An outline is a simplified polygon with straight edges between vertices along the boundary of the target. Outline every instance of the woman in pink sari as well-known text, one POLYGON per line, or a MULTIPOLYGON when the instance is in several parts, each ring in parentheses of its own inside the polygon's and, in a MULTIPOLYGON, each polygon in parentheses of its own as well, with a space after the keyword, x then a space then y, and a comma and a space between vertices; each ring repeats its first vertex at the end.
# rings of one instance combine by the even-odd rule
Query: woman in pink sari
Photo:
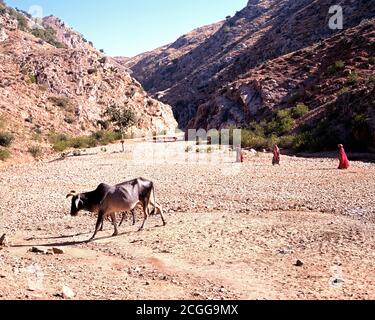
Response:
POLYGON ((344 147, 341 143, 338 147, 340 152, 339 154, 339 158, 340 162, 339 167, 338 169, 343 170, 349 169, 350 165, 348 158, 344 149, 344 147))
POLYGON ((273 149, 273 160, 272 164, 275 165, 280 165, 280 150, 278 146, 276 144, 273 149))

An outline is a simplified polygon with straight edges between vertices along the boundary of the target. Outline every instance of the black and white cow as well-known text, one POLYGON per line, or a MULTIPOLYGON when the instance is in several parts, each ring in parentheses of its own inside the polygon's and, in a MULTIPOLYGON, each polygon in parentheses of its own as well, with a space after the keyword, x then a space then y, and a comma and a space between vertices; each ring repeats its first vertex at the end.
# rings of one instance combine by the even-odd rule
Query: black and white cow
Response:
POLYGON ((146 222, 150 214, 159 212, 164 226, 166 225, 163 213, 160 207, 156 206, 154 185, 151 181, 141 178, 140 178, 113 186, 105 184, 100 184, 96 190, 90 192, 78 194, 71 193, 66 197, 72 197, 71 210, 71 216, 77 216, 80 211, 85 210, 96 213, 98 211, 98 218, 94 235, 90 240, 94 240, 98 232, 103 227, 104 219, 111 217, 114 227, 114 232, 113 236, 118 236, 118 231, 116 217, 116 212, 132 212, 134 217, 134 211, 138 204, 141 204, 143 208, 144 218, 140 231, 144 228, 146 222), (154 206, 154 210, 150 213, 149 208, 150 203, 154 206), (151 200, 151 196, 153 196, 153 203, 151 200))

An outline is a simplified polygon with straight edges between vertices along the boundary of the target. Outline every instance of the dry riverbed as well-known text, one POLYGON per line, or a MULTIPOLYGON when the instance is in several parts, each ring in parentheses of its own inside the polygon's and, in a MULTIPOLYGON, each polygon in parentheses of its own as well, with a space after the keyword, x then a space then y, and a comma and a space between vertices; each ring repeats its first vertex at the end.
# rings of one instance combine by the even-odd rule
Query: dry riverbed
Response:
POLYGON ((235 155, 225 151, 215 150, 209 154, 193 150, 186 154, 184 142, 169 144, 146 144, 128 145, 126 153, 112 153, 121 149, 118 145, 110 146, 106 152, 95 149, 89 151, 90 155, 12 167, 1 172, 0 207, 0 236, 6 233, 8 245, 0 248, 0 299, 60 299, 64 298, 91 299, 375 299, 375 164, 353 162, 350 171, 337 171, 337 160, 283 157, 281 167, 272 167, 270 154, 247 155, 247 162, 239 166, 234 164, 235 155), (69 217, 70 203, 64 198, 69 191, 90 191, 102 182, 114 184, 140 176, 156 181, 156 199, 165 209, 168 225, 162 228, 160 217, 151 217, 144 232, 137 232, 137 226, 131 226, 130 220, 122 227, 120 236, 112 238, 112 226, 108 223, 96 242, 87 243, 94 229, 95 217, 83 214, 76 218, 69 217), (63 249, 61 254, 39 253, 30 252, 31 247, 63 249))

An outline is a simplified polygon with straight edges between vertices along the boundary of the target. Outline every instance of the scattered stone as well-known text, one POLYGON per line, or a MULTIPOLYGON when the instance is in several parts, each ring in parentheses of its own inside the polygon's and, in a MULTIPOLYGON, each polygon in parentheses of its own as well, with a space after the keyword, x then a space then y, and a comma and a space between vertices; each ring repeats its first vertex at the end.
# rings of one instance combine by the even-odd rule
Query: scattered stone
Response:
POLYGON ((0 239, 0 247, 2 246, 6 247, 8 244, 7 237, 6 239, 6 234, 3 234, 0 239))
POLYGON ((53 253, 56 254, 64 254, 66 253, 65 250, 60 248, 55 247, 53 248, 52 249, 53 253))
POLYGON ((339 278, 335 278, 332 282, 332 285, 337 287, 342 285, 346 282, 344 280, 339 278))
POLYGON ((161 250, 160 253, 164 254, 168 254, 172 253, 168 250, 164 249, 165 250, 161 250))
POLYGON ((66 286, 65 285, 62 289, 62 297, 65 299, 73 299, 75 296, 75 292, 74 294, 73 290, 66 286))
POLYGON ((295 266, 300 267, 301 267, 305 264, 300 260, 297 260, 296 264, 295 265, 295 266))
POLYGON ((46 254, 48 253, 48 249, 39 247, 32 247, 29 251, 29 252, 36 253, 46 254))
POLYGON ((286 255, 294 253, 293 252, 293 251, 292 249, 282 248, 278 250, 278 253, 282 255, 286 255))
POLYGON ((138 267, 137 266, 134 270, 134 272, 138 273, 141 272, 142 268, 138 267))

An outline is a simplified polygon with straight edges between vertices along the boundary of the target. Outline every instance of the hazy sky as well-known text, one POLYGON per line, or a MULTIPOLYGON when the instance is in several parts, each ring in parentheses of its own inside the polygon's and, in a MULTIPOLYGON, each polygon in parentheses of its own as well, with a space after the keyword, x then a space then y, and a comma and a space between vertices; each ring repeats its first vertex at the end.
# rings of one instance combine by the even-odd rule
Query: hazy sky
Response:
POLYGON ((98 49, 104 49, 108 55, 133 56, 140 53, 151 50, 165 44, 172 42, 182 35, 198 27, 225 19, 226 16, 231 15, 245 7, 247 0, 101 0, 5 0, 9 5, 27 11, 33 6, 41 6, 44 16, 52 14, 59 17, 76 30, 83 34, 85 38, 93 42, 98 49))

